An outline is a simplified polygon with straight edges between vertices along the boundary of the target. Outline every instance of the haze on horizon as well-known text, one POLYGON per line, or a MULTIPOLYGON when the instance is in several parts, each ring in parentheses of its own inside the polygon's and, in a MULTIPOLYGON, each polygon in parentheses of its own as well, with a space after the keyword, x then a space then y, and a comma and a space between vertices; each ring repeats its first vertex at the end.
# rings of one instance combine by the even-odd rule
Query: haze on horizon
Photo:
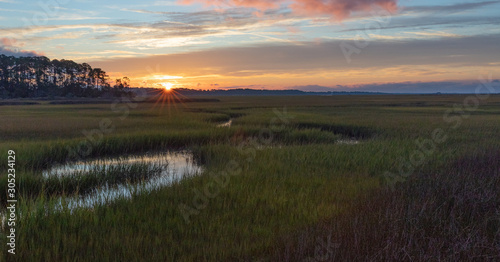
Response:
POLYGON ((52 59, 69 59, 99 67, 109 73, 112 78, 127 76, 132 79, 132 86, 212 89, 221 88, 255 88, 278 89, 292 88, 310 91, 352 90, 413 93, 424 92, 471 92, 479 82, 478 77, 498 79, 500 75, 500 1, 402 0, 276 0, 272 1, 202 0, 156 1, 30 0, 26 1, 0 0, 0 54, 20 56, 31 55, 44 55, 52 59))

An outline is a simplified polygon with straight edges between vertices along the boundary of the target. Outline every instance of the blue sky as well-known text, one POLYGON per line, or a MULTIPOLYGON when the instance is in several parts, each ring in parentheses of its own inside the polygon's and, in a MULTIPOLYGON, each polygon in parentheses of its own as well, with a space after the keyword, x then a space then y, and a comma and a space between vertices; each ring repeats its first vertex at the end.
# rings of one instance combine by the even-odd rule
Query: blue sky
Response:
POLYGON ((0 54, 15 55, 44 55, 52 59, 69 59, 103 68, 113 77, 130 76, 135 86, 153 86, 168 83, 176 87, 199 88, 215 88, 253 87, 274 89, 289 88, 352 88, 369 87, 376 91, 379 86, 398 88, 394 83, 416 83, 411 90, 420 91, 418 83, 474 83, 480 76, 490 74, 495 78, 499 78, 500 54, 500 1, 469 1, 351 0, 237 1, 233 0, 151 1, 32 0, 24 1, 0 0, 0 54))

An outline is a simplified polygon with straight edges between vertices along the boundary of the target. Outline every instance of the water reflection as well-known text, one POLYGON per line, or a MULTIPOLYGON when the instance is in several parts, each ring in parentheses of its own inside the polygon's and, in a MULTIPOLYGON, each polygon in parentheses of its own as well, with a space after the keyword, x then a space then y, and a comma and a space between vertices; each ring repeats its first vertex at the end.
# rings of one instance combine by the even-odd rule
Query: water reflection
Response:
POLYGON ((67 208, 71 209, 80 208, 91 208, 98 205, 103 205, 120 198, 130 198, 135 194, 147 193, 152 191, 169 185, 186 177, 199 174, 203 169, 194 162, 192 154, 187 152, 168 152, 166 153, 161 153, 131 156, 115 158, 100 159, 89 161, 84 161, 56 166, 51 169, 44 172, 42 176, 46 177, 55 176, 59 177, 77 175, 85 175, 85 173, 98 168, 110 169, 114 166, 118 166, 138 164, 148 164, 162 167, 160 174, 149 178, 135 184, 127 183, 116 185, 105 185, 94 189, 89 193, 82 196, 60 197, 56 202, 56 208, 67 208))
POLYGON ((337 141, 338 144, 355 145, 360 143, 361 142, 355 139, 342 139, 337 141))
POLYGON ((222 123, 217 125, 217 127, 231 127, 232 123, 233 120, 231 118, 229 121, 225 122, 222 123))

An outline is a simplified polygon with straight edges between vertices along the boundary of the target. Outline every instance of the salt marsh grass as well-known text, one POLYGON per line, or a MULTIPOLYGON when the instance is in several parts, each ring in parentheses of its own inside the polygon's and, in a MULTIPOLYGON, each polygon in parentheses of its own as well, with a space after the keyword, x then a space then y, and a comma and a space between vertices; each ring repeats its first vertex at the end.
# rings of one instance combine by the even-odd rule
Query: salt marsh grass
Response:
MULTIPOLYGON (((37 105, 3 106, 0 112, 0 154, 4 157, 8 149, 15 149, 17 154, 21 220, 18 227, 19 252, 14 261, 81 261, 300 261, 314 258, 319 239, 330 239, 332 246, 327 259, 335 261, 440 260, 494 260, 499 258, 499 169, 500 97, 494 96, 465 118, 456 130, 442 118, 447 110, 464 101, 464 96, 441 95, 437 96, 348 96, 312 97, 221 97, 220 102, 187 104, 174 108, 160 108, 150 104, 139 104, 123 121, 105 105, 37 105), (57 196, 73 194, 98 187, 104 181, 119 184, 125 180, 144 179, 160 172, 154 165, 89 170, 92 176, 62 176, 56 180, 44 178, 42 170, 67 162, 69 150, 78 146, 86 137, 80 130, 93 130, 103 118, 111 119, 115 129, 102 137, 82 160, 143 153, 156 150, 188 149, 203 167, 201 174, 143 193, 135 193, 89 210, 64 208, 57 212, 45 209, 48 203, 57 204, 57 196), (417 139, 428 139, 436 128, 441 128, 447 137, 401 182, 392 189, 385 184, 384 171, 393 172, 418 149, 417 139), (207 197, 187 224, 178 205, 195 206, 197 194, 214 181, 214 174, 225 172, 230 161, 237 164, 239 174, 230 176, 214 197, 207 197), (276 115, 276 110, 288 116, 287 122, 259 141, 262 132, 276 115), (218 123, 229 120, 233 121, 230 127, 217 127, 218 123), (355 139, 358 144, 340 143, 355 139)), ((0 186, 5 187, 6 179, 1 177, 0 186)))

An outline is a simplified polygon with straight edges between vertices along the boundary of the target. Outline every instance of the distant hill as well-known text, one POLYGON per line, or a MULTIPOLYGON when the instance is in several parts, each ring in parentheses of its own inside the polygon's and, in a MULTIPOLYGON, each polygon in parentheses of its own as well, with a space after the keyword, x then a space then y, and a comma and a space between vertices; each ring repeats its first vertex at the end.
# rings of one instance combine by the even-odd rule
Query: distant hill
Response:
MULTIPOLYGON (((386 94, 379 92, 365 92, 361 91, 349 92, 343 91, 335 92, 337 91, 317 92, 310 92, 298 90, 275 90, 253 89, 236 89, 220 90, 216 89, 210 90, 181 89, 180 89, 173 89, 172 91, 176 94, 182 96, 290 96, 313 95, 323 96, 334 95, 367 95, 386 94)), ((146 96, 157 95, 162 89, 148 88, 131 88, 127 91, 131 91, 137 95, 142 96, 146 96)))

